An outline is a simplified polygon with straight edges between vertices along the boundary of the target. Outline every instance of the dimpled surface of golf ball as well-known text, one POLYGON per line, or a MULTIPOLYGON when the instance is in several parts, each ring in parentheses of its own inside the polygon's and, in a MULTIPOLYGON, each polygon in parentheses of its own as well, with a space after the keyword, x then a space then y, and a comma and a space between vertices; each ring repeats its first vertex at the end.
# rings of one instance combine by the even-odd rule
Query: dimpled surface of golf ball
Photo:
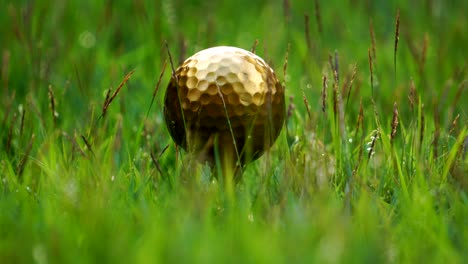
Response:
POLYGON ((279 134, 284 122, 285 109, 284 88, 277 78, 273 70, 263 59, 256 55, 240 48, 220 46, 203 50, 185 60, 172 77, 166 92, 164 110, 166 124, 174 141, 185 149, 196 153, 205 152, 202 161, 213 161, 215 141, 220 151, 235 151, 243 164, 247 163, 260 157, 264 151, 272 146, 279 134))

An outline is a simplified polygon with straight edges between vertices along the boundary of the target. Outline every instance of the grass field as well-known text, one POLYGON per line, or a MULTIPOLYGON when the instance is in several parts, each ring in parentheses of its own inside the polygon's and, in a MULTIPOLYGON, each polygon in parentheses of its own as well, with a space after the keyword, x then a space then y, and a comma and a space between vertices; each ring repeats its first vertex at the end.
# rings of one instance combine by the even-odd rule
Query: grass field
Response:
POLYGON ((462 263, 468 259, 468 171, 467 18, 468 2, 460 0, 396 1, 339 0, 321 1, 184 1, 180 0, 134 1, 0 1, 0 263, 287 263, 462 263), (214 179, 209 168, 192 161, 184 151, 177 151, 165 126, 162 112, 164 93, 171 75, 166 42, 177 66, 185 58, 200 50, 216 45, 230 45, 250 50, 257 39, 256 53, 270 63, 286 86, 287 118, 285 126, 275 146, 260 159, 247 166, 241 183, 231 188, 214 179), (157 87, 165 60, 168 64, 157 87))

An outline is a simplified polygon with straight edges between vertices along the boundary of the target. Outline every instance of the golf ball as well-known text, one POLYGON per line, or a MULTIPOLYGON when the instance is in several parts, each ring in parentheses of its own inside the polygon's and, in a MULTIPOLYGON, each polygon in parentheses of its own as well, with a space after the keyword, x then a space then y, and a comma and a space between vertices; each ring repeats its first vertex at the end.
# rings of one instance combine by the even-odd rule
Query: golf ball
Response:
POLYGON ((243 165, 261 156, 265 150, 269 149, 278 137, 284 122, 285 108, 284 89, 271 67, 260 57, 248 51, 233 47, 220 46, 203 50, 186 59, 172 76, 165 95, 164 110, 166 124, 174 141, 188 151, 197 154, 200 160, 214 163, 215 147, 221 155, 229 154, 243 165))

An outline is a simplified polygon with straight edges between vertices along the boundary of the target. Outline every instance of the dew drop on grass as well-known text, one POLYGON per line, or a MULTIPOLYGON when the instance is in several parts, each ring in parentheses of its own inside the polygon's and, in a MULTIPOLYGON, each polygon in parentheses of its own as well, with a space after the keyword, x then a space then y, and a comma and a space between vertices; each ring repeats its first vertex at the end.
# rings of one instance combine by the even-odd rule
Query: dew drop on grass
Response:
POLYGON ((94 47, 96 42, 96 39, 94 34, 88 31, 85 31, 81 33, 79 37, 79 42, 81 46, 88 49, 94 47))

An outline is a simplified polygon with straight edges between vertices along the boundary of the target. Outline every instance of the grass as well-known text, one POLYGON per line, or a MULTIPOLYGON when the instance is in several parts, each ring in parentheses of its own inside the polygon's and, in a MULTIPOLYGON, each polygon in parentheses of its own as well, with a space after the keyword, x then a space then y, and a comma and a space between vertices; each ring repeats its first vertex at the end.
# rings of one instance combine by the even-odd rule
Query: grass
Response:
POLYGON ((0 3, 1 68, 0 91, 0 263, 173 262, 243 262, 262 263, 291 262, 344 263, 461 263, 468 258, 467 156, 468 142, 466 90, 467 26, 464 12, 468 7, 466 1, 313 1, 231 1, 226 3, 206 1, 100 1, 4 1, 0 3), (254 50, 273 66, 286 87, 287 119, 283 132, 271 151, 247 167, 242 181, 230 189, 213 180, 209 168, 190 160, 184 152, 173 144, 163 121, 162 107, 164 92, 170 77, 170 68, 197 51, 214 45, 230 45, 254 50), (174 65, 169 65, 165 40, 171 50, 174 65))

